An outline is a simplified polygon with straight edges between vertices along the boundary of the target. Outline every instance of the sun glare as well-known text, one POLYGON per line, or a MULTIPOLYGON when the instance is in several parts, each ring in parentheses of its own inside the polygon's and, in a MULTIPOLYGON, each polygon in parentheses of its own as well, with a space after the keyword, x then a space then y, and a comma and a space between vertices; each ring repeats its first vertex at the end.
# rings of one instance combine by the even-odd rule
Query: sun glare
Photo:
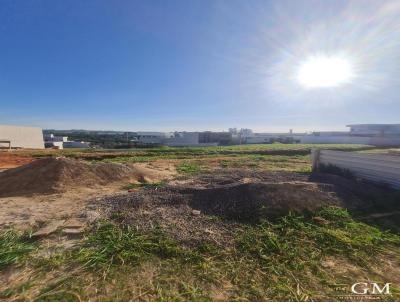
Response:
POLYGON ((336 87, 350 82, 354 76, 353 68, 350 63, 350 62, 343 58, 326 56, 314 56, 309 58, 299 65, 297 75, 297 79, 301 85, 307 88, 336 87))

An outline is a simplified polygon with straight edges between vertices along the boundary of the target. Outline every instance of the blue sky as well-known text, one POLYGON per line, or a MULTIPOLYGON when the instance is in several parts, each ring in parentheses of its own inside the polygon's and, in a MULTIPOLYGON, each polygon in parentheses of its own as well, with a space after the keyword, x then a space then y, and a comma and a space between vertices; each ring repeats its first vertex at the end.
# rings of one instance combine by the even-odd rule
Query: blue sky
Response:
POLYGON ((248 127, 259 131, 344 129, 344 125, 351 123, 400 123, 400 117, 400 3, 396 1, 365 0, 353 1, 218 1, 196 0, 168 1, 107 1, 1 0, 0 6, 0 123, 39 126, 44 128, 71 129, 144 130, 221 130, 230 127, 248 127), (340 87, 319 89, 303 89, 294 79, 295 67, 310 56, 321 53, 330 55, 343 54, 350 59, 357 72, 353 82, 340 87))

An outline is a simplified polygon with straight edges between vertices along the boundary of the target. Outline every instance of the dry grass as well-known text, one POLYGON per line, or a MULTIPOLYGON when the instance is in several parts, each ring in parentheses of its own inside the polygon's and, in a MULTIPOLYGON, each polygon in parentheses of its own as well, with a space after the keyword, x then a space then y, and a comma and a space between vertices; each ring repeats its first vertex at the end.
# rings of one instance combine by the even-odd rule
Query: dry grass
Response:
MULTIPOLYGON (((2 291, 1 295, 10 299, 20 297, 37 301, 87 301, 129 301, 140 297, 146 301, 329 301, 329 296, 334 294, 332 284, 339 283, 351 284, 355 280, 371 279, 383 282, 391 282, 391 276, 382 274, 389 264, 386 254, 400 247, 400 237, 354 221, 348 213, 338 208, 326 208, 310 217, 288 215, 273 223, 267 221, 252 225, 244 225, 238 229, 234 246, 229 248, 218 247, 208 244, 200 244, 192 248, 184 247, 156 228, 153 232, 142 233, 125 226, 107 222, 94 228, 83 242, 71 250, 60 250, 52 255, 44 257, 32 257, 30 264, 13 264, 31 267, 26 278, 2 291), (341 267, 332 266, 333 262, 341 263, 341 267)), ((384 297, 384 301, 395 301, 399 290, 393 286, 394 297, 384 297)), ((391 273, 400 273, 397 266, 391 273)))

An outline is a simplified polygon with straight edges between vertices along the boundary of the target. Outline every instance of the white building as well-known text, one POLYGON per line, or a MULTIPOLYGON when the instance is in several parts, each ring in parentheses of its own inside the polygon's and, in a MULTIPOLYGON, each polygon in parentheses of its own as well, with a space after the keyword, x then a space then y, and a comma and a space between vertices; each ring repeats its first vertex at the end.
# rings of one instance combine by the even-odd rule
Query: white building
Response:
POLYGON ((137 142, 144 144, 163 144, 167 138, 170 138, 174 136, 172 132, 153 132, 146 131, 142 132, 137 132, 136 139, 137 137, 137 142))
POLYGON ((280 142, 285 143, 283 142, 291 143, 300 142, 301 138, 306 134, 302 133, 296 133, 291 132, 287 133, 254 133, 254 134, 250 136, 244 137, 244 142, 248 144, 254 144, 267 143, 280 142))
POLYGON ((349 132, 314 132, 301 138, 301 143, 308 144, 361 144, 379 146, 400 146, 400 124, 355 124, 346 126, 351 128, 349 132))
POLYGON ((55 136, 55 135, 51 133, 51 134, 43 134, 45 142, 67 142, 68 140, 68 136, 55 136))
POLYGON ((150 144, 172 146, 195 146, 199 145, 199 132, 173 132, 175 133, 169 132, 137 132, 136 141, 143 144, 150 144))
POLYGON ((169 138, 164 141, 164 144, 168 146, 198 146, 199 144, 199 133, 197 132, 176 132, 173 137, 169 138))
POLYGON ((41 128, 33 127, 27 127, 7 125, 0 125, 0 148, 19 148, 40 149, 44 149, 43 133, 41 128))
POLYGON ((347 125, 347 127, 350 127, 350 135, 354 136, 387 137, 399 137, 400 139, 400 124, 354 124, 350 125, 347 125))
POLYGON ((45 140, 45 147, 48 148, 62 149, 67 148, 89 148, 90 144, 86 142, 80 141, 70 141, 68 140, 68 136, 55 136, 55 135, 51 133, 52 134, 45 134, 43 135, 45 140))
POLYGON ((91 145, 87 142, 79 141, 65 141, 67 142, 63 142, 63 148, 89 148, 90 146, 91 145))

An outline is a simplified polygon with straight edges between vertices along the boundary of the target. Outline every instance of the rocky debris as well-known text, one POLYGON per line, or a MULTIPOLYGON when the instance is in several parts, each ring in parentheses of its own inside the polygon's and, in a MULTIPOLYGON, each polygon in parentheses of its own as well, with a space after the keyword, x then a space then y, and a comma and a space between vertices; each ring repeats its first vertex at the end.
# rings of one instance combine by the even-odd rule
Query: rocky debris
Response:
POLYGON ((191 214, 192 212, 192 215, 197 216, 201 214, 201 211, 199 210, 192 210, 191 214))
POLYGON ((65 228, 71 229, 75 229, 84 228, 85 227, 85 223, 82 219, 72 218, 66 221, 63 226, 65 228))
POLYGON ((101 218, 101 214, 97 211, 93 210, 89 210, 84 213, 84 216, 89 223, 93 223, 97 220, 101 218))
POLYGON ((61 230, 63 235, 74 235, 83 233, 85 229, 86 225, 83 219, 72 218, 71 219, 65 220, 54 220, 50 222, 45 226, 39 229, 38 231, 33 234, 33 237, 45 237, 50 235, 54 233, 59 230, 61 230))
POLYGON ((61 227, 62 227, 65 222, 65 220, 56 220, 52 221, 44 227, 39 229, 39 230, 32 234, 33 237, 44 237, 49 235, 55 232, 61 227))
POLYGON ((84 228, 66 228, 62 230, 62 233, 65 235, 79 235, 83 233, 84 232, 84 228))

